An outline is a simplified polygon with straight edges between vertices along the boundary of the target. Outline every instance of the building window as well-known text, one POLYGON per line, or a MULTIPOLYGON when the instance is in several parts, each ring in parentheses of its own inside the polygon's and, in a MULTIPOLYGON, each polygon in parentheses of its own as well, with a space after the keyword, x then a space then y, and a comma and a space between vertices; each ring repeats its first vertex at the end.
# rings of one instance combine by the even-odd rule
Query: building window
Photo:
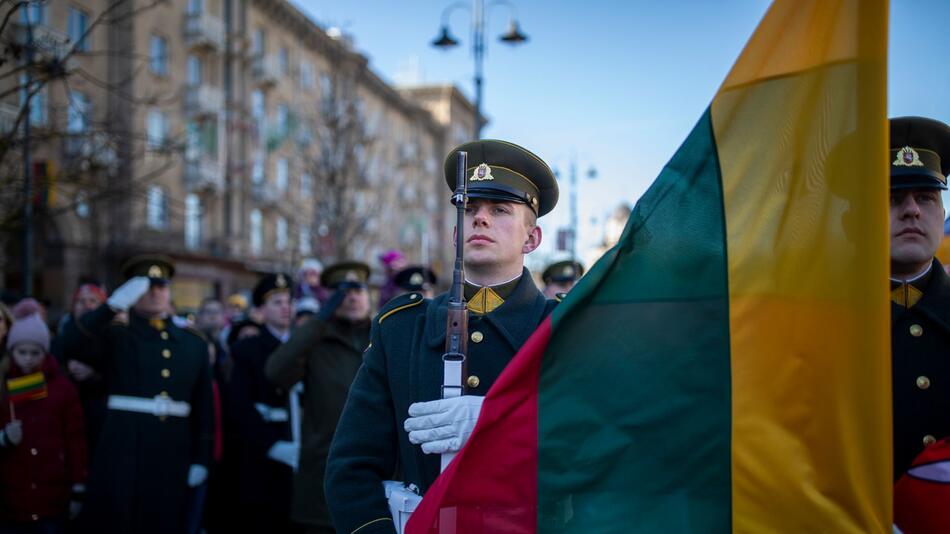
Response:
POLYGON ((201 15, 204 11, 204 0, 188 0, 186 11, 187 15, 201 15))
POLYGON ((202 65, 200 59, 196 56, 192 55, 188 55, 186 62, 187 76, 187 84, 194 87, 200 86, 202 82, 202 65))
POLYGON ((167 224, 167 200, 164 192, 159 186, 150 186, 147 195, 147 214, 146 218, 148 227, 160 230, 165 228, 167 224))
POLYGON ((150 50, 149 59, 150 69, 153 74, 161 76, 166 76, 168 72, 167 40, 161 36, 152 34, 150 38, 150 50))
POLYGON ((312 90, 315 86, 314 70, 312 64, 305 60, 301 60, 300 65, 300 88, 304 90, 312 90))
POLYGON ((165 114, 158 110, 149 110, 147 117, 146 132, 147 145, 150 150, 156 150, 160 149, 165 145, 167 138, 167 120, 165 114))
POLYGON ((73 135, 87 133, 90 128, 91 104, 89 99, 85 94, 75 91, 70 91, 69 96, 70 100, 67 115, 67 133, 73 135))
POLYGON ((263 233, 263 222, 261 212, 256 209, 251 211, 250 216, 250 250, 253 255, 260 255, 262 251, 263 233))
MULTIPOLYGON (((48 111, 49 107, 48 86, 44 83, 43 87, 34 93, 30 101, 30 121, 32 126, 46 126, 48 123, 48 111)), ((20 105, 24 107, 28 95, 35 89, 36 85, 28 85, 28 81, 25 74, 20 77, 20 82, 22 89, 20 95, 20 105)))
POLYGON ((265 181, 264 166, 264 155, 259 151, 255 156, 252 166, 251 177, 252 184, 261 184, 265 181))
POLYGON ((88 51, 88 43, 85 35, 88 28, 88 17, 87 13, 74 7, 70 7, 68 17, 68 33, 71 42, 75 43, 74 49, 79 52, 84 52, 88 51))
POLYGON ((40 25, 46 25, 47 21, 46 1, 37 2, 35 1, 26 4, 21 11, 21 22, 25 24, 40 25))
POLYGON ((288 239, 288 231, 287 222, 284 217, 278 217, 276 221, 276 234, 275 245, 276 249, 281 251, 286 250, 288 239))
POLYGON ((333 81, 329 74, 323 73, 320 77, 320 81, 321 103, 324 113, 330 113, 334 98, 334 92, 333 81))
POLYGON ((202 217, 200 200, 196 194, 187 194, 185 201, 185 243, 187 248, 192 249, 196 249, 200 247, 201 237, 202 217))
POLYGON ((280 75, 285 76, 289 73, 289 50, 285 47, 281 47, 278 52, 278 66, 280 75))
POLYGON ((312 192, 312 178, 310 174, 305 173, 301 175, 300 182, 300 194, 303 200, 308 200, 311 198, 312 192))
POLYGON ((287 104, 278 104, 276 111, 277 116, 276 119, 276 134, 280 137, 286 136, 289 130, 289 110, 287 104))
POLYGON ((310 228, 305 225, 301 225, 299 229, 299 241, 298 245, 300 254, 304 256, 310 255, 312 251, 311 240, 311 235, 310 228))
POLYGON ((288 162, 286 158, 278 158, 276 164, 275 184, 279 191, 284 192, 287 190, 288 184, 288 162))
POLYGON ((257 28, 252 35, 251 50, 252 56, 257 57, 263 56, 266 50, 265 47, 265 33, 263 29, 257 28))

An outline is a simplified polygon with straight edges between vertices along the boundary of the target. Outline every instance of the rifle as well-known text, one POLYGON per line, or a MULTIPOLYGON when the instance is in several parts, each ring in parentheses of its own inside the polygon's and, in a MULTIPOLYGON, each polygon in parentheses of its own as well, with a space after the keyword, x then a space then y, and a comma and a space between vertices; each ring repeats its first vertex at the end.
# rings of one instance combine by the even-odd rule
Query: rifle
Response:
MULTIPOLYGON (((467 200, 467 153, 460 150, 457 154, 457 177, 456 186, 452 199, 457 211, 456 238, 456 253, 452 284, 448 301, 445 351, 442 357, 444 373, 442 392, 442 399, 460 397, 465 393, 465 377, 467 373, 467 364, 466 360, 468 331, 468 311, 464 294, 464 219, 467 200)), ((441 470, 444 471, 456 453, 443 453, 441 457, 441 470)))

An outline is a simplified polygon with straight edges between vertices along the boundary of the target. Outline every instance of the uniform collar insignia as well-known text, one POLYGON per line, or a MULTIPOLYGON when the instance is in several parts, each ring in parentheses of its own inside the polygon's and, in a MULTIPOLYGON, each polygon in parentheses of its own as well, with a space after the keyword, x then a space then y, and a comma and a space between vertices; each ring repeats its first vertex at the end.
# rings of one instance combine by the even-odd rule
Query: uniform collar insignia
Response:
POLYGON ((896 153, 896 158, 892 164, 894 166, 899 166, 914 167, 918 166, 923 167, 924 163, 920 160, 919 155, 912 147, 905 146, 896 153))
POLYGON ((165 321, 162 319, 149 319, 148 322, 150 326, 157 330, 161 331, 165 329, 165 321))
POLYGON ((469 311, 479 314, 486 314, 495 310, 505 302, 503 298, 490 287, 481 287, 472 298, 468 300, 467 305, 469 311))

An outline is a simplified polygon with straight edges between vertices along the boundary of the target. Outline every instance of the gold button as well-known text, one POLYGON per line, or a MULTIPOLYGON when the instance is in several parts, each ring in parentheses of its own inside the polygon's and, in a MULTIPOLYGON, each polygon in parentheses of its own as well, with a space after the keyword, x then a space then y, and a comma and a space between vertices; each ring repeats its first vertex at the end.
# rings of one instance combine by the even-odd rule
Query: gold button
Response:
POLYGON ((479 343, 484 339, 484 335, 479 331, 476 331, 471 334, 471 340, 475 343, 479 343))
POLYGON ((473 388, 473 389, 478 387, 480 383, 480 378, 474 375, 472 375, 468 377, 467 382, 468 387, 473 388))
POLYGON ((171 351, 168 349, 164 349, 162 352, 162 356, 167 359, 171 357, 171 351))
POLYGON ((166 368, 161 371, 161 376, 164 378, 169 378, 170 376, 170 370, 166 368))
POLYGON ((923 331, 922 327, 918 324, 914 324, 910 326, 909 330, 910 334, 914 337, 919 337, 922 335, 923 331))
POLYGON ((168 333, 164 331, 160 333, 160 336, 163 340, 167 340, 169 337, 168 333))
POLYGON ((919 389, 925 390, 929 388, 931 384, 931 382, 929 378, 925 376, 919 376, 916 380, 916 384, 919 389))
POLYGON ((31 455, 36 456, 38 453, 37 449, 35 448, 31 448, 30 451, 31 455))
POLYGON ((922 441, 924 446, 929 446, 935 443, 936 442, 936 438, 932 435, 928 435, 930 434, 924 436, 922 441))

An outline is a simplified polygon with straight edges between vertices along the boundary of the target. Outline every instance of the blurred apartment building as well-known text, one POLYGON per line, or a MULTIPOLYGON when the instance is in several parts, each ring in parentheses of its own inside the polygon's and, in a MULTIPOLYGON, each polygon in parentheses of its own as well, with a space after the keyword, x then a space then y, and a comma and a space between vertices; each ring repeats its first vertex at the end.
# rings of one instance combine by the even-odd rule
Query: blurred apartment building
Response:
POLYGON ((316 256, 327 263, 343 253, 374 265, 376 255, 385 248, 401 248, 412 261, 430 263, 443 274, 452 269, 451 218, 442 172, 442 158, 451 147, 467 139, 475 118, 472 104, 453 86, 394 88, 375 74, 345 34, 321 27, 285 0, 175 0, 157 3, 146 0, 52 0, 18 9, 2 32, 8 53, 0 71, 0 128, 8 141, 0 163, 4 177, 3 286, 15 291, 22 287, 22 232, 16 195, 24 174, 23 124, 25 93, 31 92, 29 154, 34 187, 34 293, 64 307, 77 282, 85 276, 115 286, 118 266, 124 259, 142 252, 162 252, 178 261, 173 297, 180 308, 194 308, 203 297, 224 295, 252 285, 260 272, 292 271, 302 258, 316 256), (34 43, 30 78, 25 71, 27 42, 34 43))

